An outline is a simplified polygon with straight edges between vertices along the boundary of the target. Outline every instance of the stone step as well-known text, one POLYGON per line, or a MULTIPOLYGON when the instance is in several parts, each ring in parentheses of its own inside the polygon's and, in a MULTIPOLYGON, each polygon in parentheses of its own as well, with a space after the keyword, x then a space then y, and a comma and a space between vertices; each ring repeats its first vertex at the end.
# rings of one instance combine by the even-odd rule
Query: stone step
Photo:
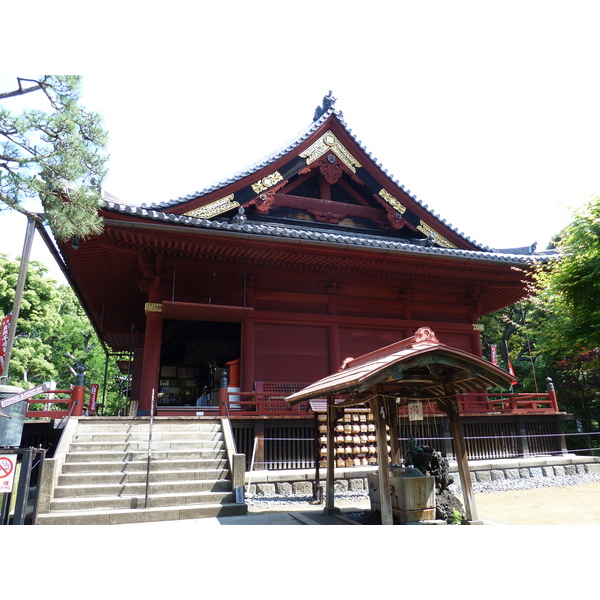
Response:
MULTIPOLYGON (((87 452, 70 452, 66 455, 65 464, 77 462, 118 462, 141 461, 147 459, 147 451, 140 451, 114 452, 106 450, 107 451, 87 452)), ((152 450, 150 455, 152 460, 170 460, 191 459, 204 460, 225 458, 226 454, 226 450, 194 450, 152 450)))
POLYGON ((211 504, 189 505, 174 507, 146 508, 113 510, 101 510, 70 512, 52 513, 39 515, 37 521, 38 525, 113 525, 135 523, 144 523, 177 520, 230 516, 247 514, 247 508, 246 504, 225 503, 221 504, 211 504))
MULTIPOLYGON (((129 482, 106 484, 101 483, 68 485, 60 485, 55 488, 54 498, 75 498, 95 496, 102 497, 110 496, 114 497, 145 496, 146 484, 145 482, 129 482)), ((151 482, 148 487, 150 496, 169 494, 193 494, 203 492, 216 492, 231 493, 231 481, 227 479, 206 479, 204 480, 151 482)))
MULTIPOLYGON (((99 442, 106 443, 124 441, 138 442, 148 441, 149 437, 149 432, 102 432, 94 431, 82 433, 77 432, 73 437, 73 441, 77 443, 92 442, 99 442)), ((152 437, 153 442, 192 440, 205 441, 220 441, 224 439, 222 432, 218 431, 200 432, 179 432, 168 431, 164 432, 153 432, 152 437)))
MULTIPOLYGON (((55 498, 50 503, 50 514, 57 512, 66 511, 72 512, 77 511, 128 509, 144 508, 146 496, 142 493, 137 495, 119 496, 83 496, 64 498, 55 498)), ((173 493, 153 494, 148 497, 148 507, 181 506, 191 504, 218 504, 234 502, 236 494, 232 491, 221 492, 201 491, 186 493, 187 492, 173 493)))
MULTIPOLYGON (((98 484, 110 485, 115 484, 145 483, 147 472, 145 464, 143 469, 136 472, 80 472, 61 474, 58 479, 58 486, 78 486, 98 484)), ((152 462, 149 477, 150 483, 161 482, 192 481, 214 480, 221 479, 230 480, 230 471, 226 469, 192 469, 166 470, 156 471, 152 462)))
MULTIPOLYGON (((149 433, 150 427, 148 422, 131 423, 109 422, 89 422, 83 421, 78 423, 78 433, 87 433, 91 432, 106 433, 149 433)), ((192 423, 165 423, 155 422, 152 427, 153 433, 174 432, 188 433, 193 432, 217 432, 221 431, 221 422, 204 422, 200 421, 192 423)))
POLYGON ((246 514, 246 504, 236 504, 221 424, 220 420, 186 422, 176 419, 157 421, 153 424, 149 464, 148 462, 149 424, 148 420, 131 422, 85 419, 79 422, 60 474, 48 514, 39 515, 38 524, 110 524, 208 517, 226 514, 246 514), (145 485, 148 474, 150 484, 145 485))
MULTIPOLYGON (((129 461, 118 461, 84 462, 64 462, 62 472, 63 474, 80 472, 78 473, 118 472, 122 473, 131 472, 146 472, 147 464, 147 460, 129 461)), ((162 460, 150 459, 151 471, 155 472, 173 470, 188 470, 195 469, 199 470, 212 469, 224 469, 228 468, 228 460, 219 458, 215 459, 192 459, 186 460, 181 458, 176 460, 162 460)))
MULTIPOLYGON (((148 452, 148 440, 144 441, 122 441, 109 441, 105 442, 97 441, 75 442, 70 445, 70 451, 75 453, 105 451, 116 452, 143 451, 148 452)), ((151 444, 151 452, 167 450, 222 450, 226 448, 223 441, 184 440, 162 441, 155 441, 153 440, 151 444)))

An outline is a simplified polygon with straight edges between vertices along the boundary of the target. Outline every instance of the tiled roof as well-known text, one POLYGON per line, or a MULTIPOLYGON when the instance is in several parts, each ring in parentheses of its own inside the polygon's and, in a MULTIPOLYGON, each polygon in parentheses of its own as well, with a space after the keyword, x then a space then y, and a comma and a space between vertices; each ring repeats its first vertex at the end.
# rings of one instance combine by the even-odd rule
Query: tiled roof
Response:
POLYGON ((104 206, 107 210, 168 224, 226 232, 302 240, 306 240, 337 245, 383 249, 405 253, 457 257, 473 260, 495 261, 501 263, 528 265, 538 262, 547 262, 547 256, 543 254, 533 254, 526 252, 515 252, 484 250, 465 250, 424 245, 380 236, 354 235, 326 229, 316 230, 308 227, 284 225, 277 223, 262 223, 250 221, 241 222, 204 219, 167 213, 150 208, 126 205, 116 201, 105 194, 104 206))
MULTIPOLYGON (((160 203, 142 204, 140 209, 137 207, 128 207, 119 200, 105 193, 104 208, 110 211, 131 212, 129 208, 138 216, 190 225, 218 228, 227 227, 220 221, 207 221, 161 213, 161 209, 168 209, 224 188, 257 172, 291 152, 322 126, 331 115, 335 115, 338 121, 359 147, 391 182, 402 190, 423 209, 455 233, 485 253, 500 253, 504 255, 516 255, 533 254, 535 247, 506 250, 496 250, 480 243, 451 225, 437 213, 433 212, 427 205, 391 175, 363 144, 345 123, 342 112, 331 106, 322 110, 322 114, 307 127, 288 142, 272 153, 248 167, 231 176, 203 189, 179 198, 160 203)), ((279 232, 294 231, 302 231, 301 237, 310 235, 310 233, 298 227, 252 225, 254 232, 266 228, 270 231, 280 233, 269 233, 273 235, 287 235, 279 232)), ((385 243, 404 248, 411 245, 404 242, 390 240, 385 242, 368 242, 369 245, 385 243)), ((372 239, 338 234, 332 234, 335 239, 336 236, 345 238, 367 240, 372 239)), ((441 248, 428 248, 427 252, 444 250, 441 248)), ((315 236, 324 235, 314 231, 315 236)))

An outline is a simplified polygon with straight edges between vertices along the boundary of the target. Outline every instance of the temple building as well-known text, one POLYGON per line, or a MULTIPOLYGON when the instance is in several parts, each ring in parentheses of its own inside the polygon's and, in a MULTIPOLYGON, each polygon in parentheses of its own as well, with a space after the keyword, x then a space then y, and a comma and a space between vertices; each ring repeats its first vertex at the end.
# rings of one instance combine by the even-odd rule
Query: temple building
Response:
MULTIPOLYGON (((442 344, 482 357, 479 318, 523 298, 532 268, 546 257, 530 248, 495 250, 474 241, 436 214, 385 170, 349 128, 331 95, 326 96, 306 129, 267 158, 206 189, 163 203, 133 207, 105 192, 100 213, 104 221, 104 233, 81 242, 57 245, 66 273, 101 340, 112 352, 131 357, 132 399, 139 415, 203 417, 224 410, 233 418, 238 444, 250 455, 249 441, 260 435, 269 440, 269 428, 277 428, 280 437, 293 438, 296 426, 311 434, 312 421, 306 405, 286 405, 284 397, 339 370, 343 362, 407 338, 424 326, 432 329, 442 344)), ((517 417, 484 409, 472 419, 509 424, 518 433, 517 417)), ((554 409, 535 416, 550 431, 555 432, 554 409)), ((430 437, 443 434, 443 419, 432 418, 430 437)))

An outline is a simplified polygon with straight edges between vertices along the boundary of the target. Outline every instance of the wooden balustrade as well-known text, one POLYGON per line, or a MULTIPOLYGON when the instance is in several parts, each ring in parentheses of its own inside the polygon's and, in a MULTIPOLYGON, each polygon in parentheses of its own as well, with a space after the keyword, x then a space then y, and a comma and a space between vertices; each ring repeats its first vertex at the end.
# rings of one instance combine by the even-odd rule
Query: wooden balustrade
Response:
POLYGON ((67 390, 54 390, 40 395, 41 397, 35 397, 27 400, 27 409, 25 413, 25 418, 50 418, 52 419, 65 417, 74 414, 73 405, 77 403, 77 399, 73 393, 75 389, 67 390), (39 403, 45 406, 41 409, 32 409, 30 405, 38 405, 39 403), (52 398, 48 399, 49 394, 52 398), (66 396, 67 397, 58 397, 56 396, 66 396))

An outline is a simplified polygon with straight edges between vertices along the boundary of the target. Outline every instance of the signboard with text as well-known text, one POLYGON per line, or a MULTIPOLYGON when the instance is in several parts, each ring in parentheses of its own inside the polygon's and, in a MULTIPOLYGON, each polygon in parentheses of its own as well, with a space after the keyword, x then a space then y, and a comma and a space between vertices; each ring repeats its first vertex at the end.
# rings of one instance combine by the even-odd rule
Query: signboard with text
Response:
POLYGON ((95 414, 97 407, 97 401, 99 388, 99 384, 91 384, 90 394, 89 407, 89 412, 95 414))
POLYGON ((12 492, 16 467, 17 455, 0 455, 0 493, 7 493, 12 492))
POLYGON ((0 376, 3 373, 4 363, 6 352, 8 345, 9 334, 11 319, 12 314, 7 314, 2 320, 0 327, 0 376))
POLYGON ((408 413, 409 421, 423 420, 423 415, 422 406, 421 402, 413 402, 408 404, 408 413))

